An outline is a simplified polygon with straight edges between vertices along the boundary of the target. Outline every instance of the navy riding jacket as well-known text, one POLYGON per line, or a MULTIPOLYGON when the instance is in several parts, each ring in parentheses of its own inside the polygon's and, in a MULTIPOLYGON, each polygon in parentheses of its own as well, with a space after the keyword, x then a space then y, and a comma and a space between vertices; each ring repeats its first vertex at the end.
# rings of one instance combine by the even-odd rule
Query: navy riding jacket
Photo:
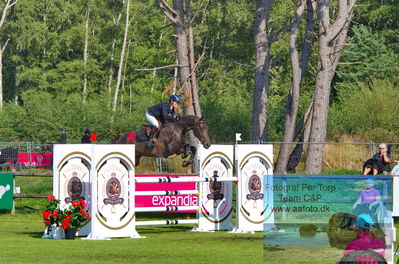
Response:
POLYGON ((169 122, 174 120, 176 118, 176 114, 173 107, 170 106, 172 105, 168 102, 164 102, 164 103, 157 104, 153 106, 148 109, 149 114, 150 114, 156 118, 156 119, 161 121, 161 123, 169 122))

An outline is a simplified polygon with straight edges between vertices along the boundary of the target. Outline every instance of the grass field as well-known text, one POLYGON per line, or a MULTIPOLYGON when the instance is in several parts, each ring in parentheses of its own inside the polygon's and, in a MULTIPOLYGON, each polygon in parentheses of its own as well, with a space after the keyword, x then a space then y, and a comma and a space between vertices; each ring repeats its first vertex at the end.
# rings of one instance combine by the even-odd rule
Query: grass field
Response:
MULTIPOLYGON (((265 259, 263 243, 263 234, 230 234, 226 232, 200 233, 186 231, 193 227, 189 225, 179 226, 138 227, 138 232, 146 239, 134 239, 122 238, 103 241, 90 241, 78 239, 71 241, 42 239, 44 228, 41 217, 41 212, 48 200, 44 199, 15 199, 17 214, 11 216, 8 212, 0 213, 0 264, 5 263, 125 263, 239 263, 255 263, 288 264, 297 263, 297 255, 310 261, 300 263, 310 263, 325 264, 333 262, 315 262, 316 259, 335 259, 338 251, 334 249, 322 249, 317 252, 297 251, 293 249, 278 249, 275 260, 265 259)), ((47 194, 52 194, 52 179, 44 177, 16 177, 16 184, 21 187, 22 193, 30 194, 34 193, 47 194)), ((143 215, 140 220, 151 218, 155 216, 143 215)), ((175 217, 166 216, 162 218, 170 219, 175 217)))
MULTIPOLYGON (((212 232, 208 233, 186 232, 192 226, 142 227, 138 228, 139 233, 147 238, 143 239, 133 239, 123 238, 101 241, 89 241, 78 238, 74 240, 60 240, 42 239, 44 227, 39 214, 0 214, 0 263, 249 263, 253 264, 260 263, 265 263, 263 251, 263 234, 230 234, 226 232, 212 232)), ((283 263, 295 263, 295 253, 303 254, 307 252, 295 252, 291 250, 280 251, 281 257, 288 261, 265 261, 272 264, 283 263)), ((315 252, 309 252, 309 262, 301 262, 308 263, 326 264, 331 262, 313 262, 322 255, 327 255, 334 252, 320 251, 315 256, 315 252)))
POLYGON ((261 233, 253 235, 248 234, 240 235, 223 232, 204 233, 190 232, 185 231, 192 226, 154 227, 143 227, 138 230, 140 234, 148 238, 142 239, 131 239, 125 238, 102 241, 90 241, 78 239, 72 241, 60 240, 42 239, 44 227, 39 214, 24 215, 20 214, 12 216, 2 214, 0 218, 0 263, 263 263, 263 253, 262 249, 263 237, 261 233))

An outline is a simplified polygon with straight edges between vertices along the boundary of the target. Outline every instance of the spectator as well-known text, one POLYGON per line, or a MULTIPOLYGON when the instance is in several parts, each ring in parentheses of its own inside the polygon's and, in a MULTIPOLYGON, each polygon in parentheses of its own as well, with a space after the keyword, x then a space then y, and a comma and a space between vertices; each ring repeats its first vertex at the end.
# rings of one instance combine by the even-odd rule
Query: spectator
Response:
POLYGON ((90 139, 91 137, 90 133, 90 129, 88 128, 86 128, 84 132, 84 134, 81 139, 81 143, 92 143, 90 139))
POLYGON ((349 243, 345 249, 344 254, 345 255, 352 251, 357 250, 372 250, 378 253, 384 257, 385 241, 380 238, 376 238, 372 232, 371 233, 374 223, 371 217, 367 214, 360 214, 356 219, 355 223, 356 225, 355 229, 357 232, 357 238, 349 243))
POLYGON ((67 136, 65 128, 61 128, 61 133, 59 139, 57 143, 62 144, 67 144, 67 136))
POLYGON ((363 167, 363 175, 367 175, 371 174, 375 175, 383 173, 385 171, 389 172, 390 170, 389 164, 391 161, 387 153, 387 145, 383 143, 379 145, 379 149, 378 153, 374 154, 370 159, 366 161, 363 167))
POLYGON ((375 183, 374 179, 368 179, 365 181, 366 187, 366 189, 362 190, 357 200, 353 206, 353 214, 355 215, 359 215, 363 213, 365 213, 370 214, 374 208, 375 209, 380 203, 381 197, 380 192, 376 189, 374 187, 375 183))

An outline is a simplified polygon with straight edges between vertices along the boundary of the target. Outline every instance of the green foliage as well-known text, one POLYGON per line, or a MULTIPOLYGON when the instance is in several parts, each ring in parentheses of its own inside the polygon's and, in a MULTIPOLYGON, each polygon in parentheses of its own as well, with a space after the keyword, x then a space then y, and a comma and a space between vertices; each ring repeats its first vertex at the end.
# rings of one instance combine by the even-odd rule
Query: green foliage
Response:
MULTIPOLYGON (((144 115, 147 108, 153 104, 165 101, 167 96, 164 92, 174 78, 174 68, 168 68, 155 71, 139 70, 175 64, 176 40, 173 36, 174 29, 153 0, 131 2, 127 52, 122 73, 124 79, 119 91, 116 111, 112 113, 111 106, 116 82, 125 23, 126 5, 123 1, 106 0, 100 1, 24 0, 17 3, 9 14, 0 34, 0 45, 10 39, 3 56, 3 94, 6 102, 0 115, 0 141, 57 141, 60 127, 66 127, 69 142, 79 142, 84 129, 88 127, 97 134, 100 142, 107 142, 116 135, 139 128, 145 121, 144 115), (89 11, 88 52, 87 65, 83 59, 86 32, 85 24, 87 11, 89 11), (83 103, 83 88, 87 75, 87 103, 83 103)), ((255 50, 253 36, 253 26, 256 2, 248 0, 226 1, 191 0, 196 60, 205 52, 197 68, 197 78, 203 115, 208 117, 212 142, 233 142, 235 132, 243 133, 243 139, 249 141, 251 134, 255 50)), ((350 88, 354 83, 393 79, 392 84, 397 83, 398 69, 398 22, 399 7, 396 0, 382 3, 377 0, 365 0, 367 7, 357 6, 355 18, 357 25, 350 32, 350 44, 343 54, 342 62, 362 62, 354 65, 340 65, 334 83, 334 93, 353 97, 351 92, 357 94, 357 89, 350 88)), ((287 38, 283 37, 272 45, 271 75, 268 114, 269 131, 268 141, 281 141, 284 123, 286 98, 290 86, 291 74, 287 38)), ((272 33, 285 26, 292 18, 297 3, 277 0, 273 5, 268 30, 272 33)), ((302 85, 299 113, 304 113, 310 100, 315 80, 310 66, 302 85)), ((330 126, 345 131, 338 118, 330 121, 330 126)), ((302 20, 298 43, 299 52, 302 46, 304 21, 302 20)), ((333 108, 335 112, 347 106, 339 106, 342 95, 338 97, 333 108)), ((315 69, 317 56, 311 56, 311 63, 315 69)), ((368 133, 366 126, 361 133, 368 133)), ((315 44, 313 54, 317 53, 315 44)))
POLYGON ((370 28, 374 31, 378 31, 381 36, 383 36, 386 40, 385 44, 390 47, 395 49, 399 48, 399 0, 384 1, 376 0, 367 0, 362 2, 361 6, 355 8, 355 18, 357 23, 362 24, 370 28))
POLYGON ((398 76, 399 72, 399 56, 396 54, 388 47, 384 43, 384 38, 377 33, 373 33, 371 29, 361 25, 353 27, 353 37, 349 42, 349 46, 343 54, 342 59, 343 62, 348 62, 354 64, 344 65, 339 67, 337 73, 338 77, 343 81, 341 82, 349 83, 357 81, 368 81, 374 79, 387 79, 393 76, 398 76))
POLYGON ((8 103, 4 105, 3 111, 0 112, 0 123, 2 124, 0 127, 0 141, 5 142, 11 142, 17 139, 21 139, 21 135, 24 135, 24 130, 21 125, 26 119, 26 114, 24 110, 20 107, 12 103, 8 103))
POLYGON ((399 114, 399 106, 395 103, 399 98, 396 86, 388 81, 381 81, 373 80, 370 84, 360 83, 356 85, 348 86, 344 89, 339 90, 338 98, 340 103, 333 105, 330 111, 329 127, 337 133, 356 134, 361 134, 365 135, 367 140, 376 141, 392 141, 392 136, 398 137, 399 126, 396 118, 399 114), (378 131, 378 133, 369 133, 373 131, 378 131), (378 139, 374 137, 378 135, 378 139))

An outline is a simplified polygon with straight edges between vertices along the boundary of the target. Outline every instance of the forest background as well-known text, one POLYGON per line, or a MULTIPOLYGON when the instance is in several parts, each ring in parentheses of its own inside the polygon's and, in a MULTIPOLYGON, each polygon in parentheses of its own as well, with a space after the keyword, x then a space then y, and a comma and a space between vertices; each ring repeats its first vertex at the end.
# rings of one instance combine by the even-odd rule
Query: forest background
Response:
MULTIPOLYGON (((69 143, 79 142, 86 126, 96 133, 100 142, 108 142, 116 135, 140 128, 145 122, 145 111, 149 106, 166 100, 172 91, 186 95, 179 79, 176 43, 179 39, 167 13, 178 1, 185 4, 184 10, 191 12, 190 29, 194 45, 196 82, 201 112, 208 118, 209 134, 214 143, 234 142, 235 133, 241 133, 244 141, 254 140, 253 106, 255 81, 256 49, 254 37, 256 29, 255 19, 260 3, 273 1, 234 0, 161 1, 149 0, 75 0, 2 0, 3 15, 0 21, 0 61, 1 83, 0 142, 30 141, 35 142, 56 142, 61 128, 67 128, 69 143)), ((332 80, 329 102, 327 141, 351 140, 356 141, 394 142, 399 136, 399 104, 398 84, 399 80, 399 0, 361 0, 356 2, 346 38, 335 74, 332 80)), ((291 88, 292 73, 290 57, 290 37, 285 28, 290 20, 295 22, 296 8, 307 1, 274 1, 268 19, 267 31, 281 33, 270 45, 270 62, 267 107, 267 127, 261 141, 283 141, 287 97, 291 88)), ((318 69, 318 45, 316 40, 311 49, 308 65, 300 88, 297 123, 305 115, 313 96, 318 69)), ((330 11, 332 18, 338 11, 338 1, 330 1, 330 11)), ((299 23, 298 38, 305 38, 304 21, 299 23)), ((312 37, 318 38, 317 22, 312 37)))

